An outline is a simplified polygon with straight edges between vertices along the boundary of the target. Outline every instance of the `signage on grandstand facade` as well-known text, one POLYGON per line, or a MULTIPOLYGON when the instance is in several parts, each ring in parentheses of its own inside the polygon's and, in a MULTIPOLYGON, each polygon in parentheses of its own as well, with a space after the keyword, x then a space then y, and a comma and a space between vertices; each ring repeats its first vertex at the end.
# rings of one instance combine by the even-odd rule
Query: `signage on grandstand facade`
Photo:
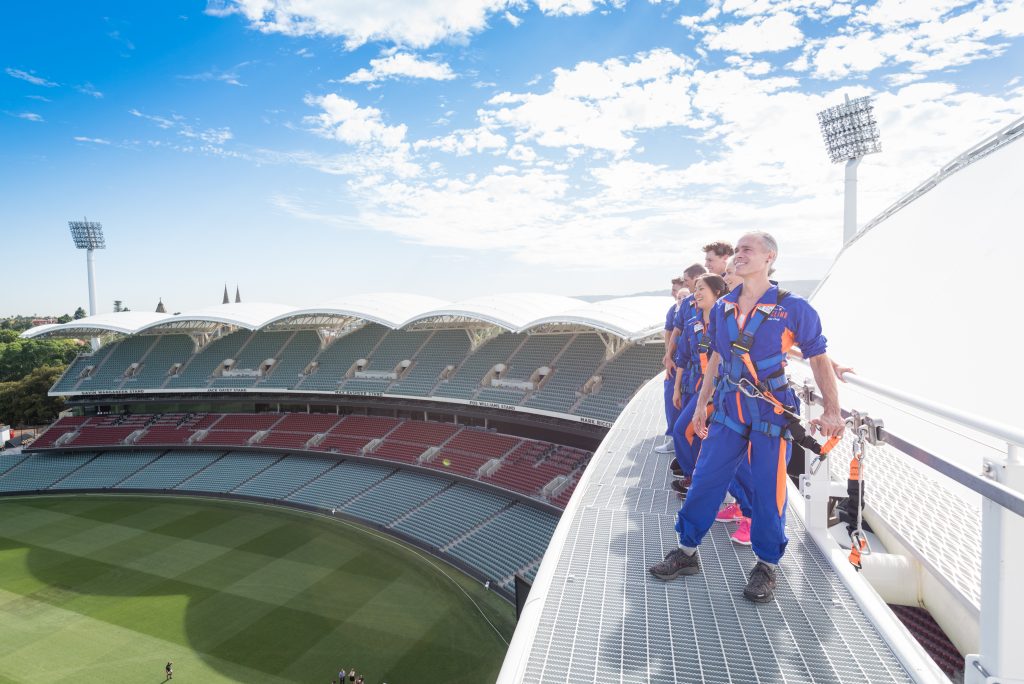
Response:
MULTIPOLYGON (((237 394, 241 393, 268 394, 268 388, 209 387, 180 389, 95 390, 88 392, 50 392, 48 396, 62 396, 86 399, 115 396, 138 395, 186 395, 192 393, 202 393, 209 394, 228 393, 237 394)), ((607 428, 612 427, 612 422, 581 416, 538 409, 510 404, 433 396, 417 398, 426 401, 465 405, 555 418, 607 428)), ((375 397, 405 401, 418 399, 407 395, 390 394, 382 392, 342 390, 331 392, 300 390, 286 390, 284 396, 306 396, 332 394, 336 396, 375 397)))

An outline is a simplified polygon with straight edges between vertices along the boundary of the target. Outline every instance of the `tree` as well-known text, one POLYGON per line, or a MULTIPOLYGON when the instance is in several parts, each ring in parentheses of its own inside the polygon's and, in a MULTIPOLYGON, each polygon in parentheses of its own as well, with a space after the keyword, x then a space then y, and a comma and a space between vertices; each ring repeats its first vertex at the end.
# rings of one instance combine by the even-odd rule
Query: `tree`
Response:
POLYGON ((44 425, 54 421, 64 405, 63 397, 49 397, 47 393, 63 373, 63 368, 56 366, 45 366, 31 371, 25 378, 14 382, 0 382, 0 416, 13 425, 44 425))
POLYGON ((71 315, 65 314, 57 318, 57 322, 61 324, 69 322, 73 320, 71 315))
POLYGON ((121 300, 114 300, 114 306, 113 311, 116 312, 120 312, 124 309, 122 307, 123 301, 121 300))
MULTIPOLYGON (((75 358, 80 348, 73 340, 48 340, 22 339, 16 338, 5 343, 0 339, 0 383, 19 380, 27 376, 34 370, 43 366, 64 367, 75 358)), ((4 337, 10 336, 10 332, 5 332, 4 337)))
POLYGON ((73 320, 79 320, 87 316, 86 311, 82 307, 78 307, 75 311, 73 315, 73 320))

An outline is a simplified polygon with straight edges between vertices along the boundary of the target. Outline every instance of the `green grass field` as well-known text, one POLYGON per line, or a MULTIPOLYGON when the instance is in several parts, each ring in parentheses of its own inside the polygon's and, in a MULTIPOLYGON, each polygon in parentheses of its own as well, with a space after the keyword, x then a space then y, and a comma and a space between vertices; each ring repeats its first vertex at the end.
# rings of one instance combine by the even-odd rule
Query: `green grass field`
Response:
POLYGON ((514 608, 479 584, 438 561, 366 529, 314 515, 241 503, 153 497, 61 497, 0 499, 0 682, 161 683, 165 661, 175 661, 175 682, 300 682, 327 684, 341 667, 358 669, 371 684, 493 683, 507 647, 481 614, 481 610, 507 641, 514 627, 514 608))

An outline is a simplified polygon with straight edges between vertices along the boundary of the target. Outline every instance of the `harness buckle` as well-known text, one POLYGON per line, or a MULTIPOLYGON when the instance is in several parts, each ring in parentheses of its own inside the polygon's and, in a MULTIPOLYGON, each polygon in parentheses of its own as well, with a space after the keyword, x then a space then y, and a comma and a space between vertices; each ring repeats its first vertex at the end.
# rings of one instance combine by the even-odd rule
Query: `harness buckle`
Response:
POLYGON ((731 348, 736 354, 741 356, 749 352, 754 343, 754 335, 746 331, 740 331, 737 336, 736 340, 731 343, 731 348))

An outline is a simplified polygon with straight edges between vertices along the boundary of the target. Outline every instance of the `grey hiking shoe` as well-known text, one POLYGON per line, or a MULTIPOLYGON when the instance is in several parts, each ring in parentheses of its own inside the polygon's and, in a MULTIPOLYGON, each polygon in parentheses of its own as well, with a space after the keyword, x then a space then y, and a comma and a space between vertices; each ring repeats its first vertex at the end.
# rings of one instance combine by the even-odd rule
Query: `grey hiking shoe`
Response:
POLYGON ((763 562, 759 561, 752 570, 743 592, 745 598, 753 602, 760 603, 765 603, 773 600, 776 583, 775 570, 771 567, 763 562))
POLYGON ((682 575, 693 575, 701 572, 697 554, 688 555, 681 549, 677 548, 670 551, 666 556, 664 560, 655 564, 648 569, 653 576, 663 580, 670 580, 682 575))

